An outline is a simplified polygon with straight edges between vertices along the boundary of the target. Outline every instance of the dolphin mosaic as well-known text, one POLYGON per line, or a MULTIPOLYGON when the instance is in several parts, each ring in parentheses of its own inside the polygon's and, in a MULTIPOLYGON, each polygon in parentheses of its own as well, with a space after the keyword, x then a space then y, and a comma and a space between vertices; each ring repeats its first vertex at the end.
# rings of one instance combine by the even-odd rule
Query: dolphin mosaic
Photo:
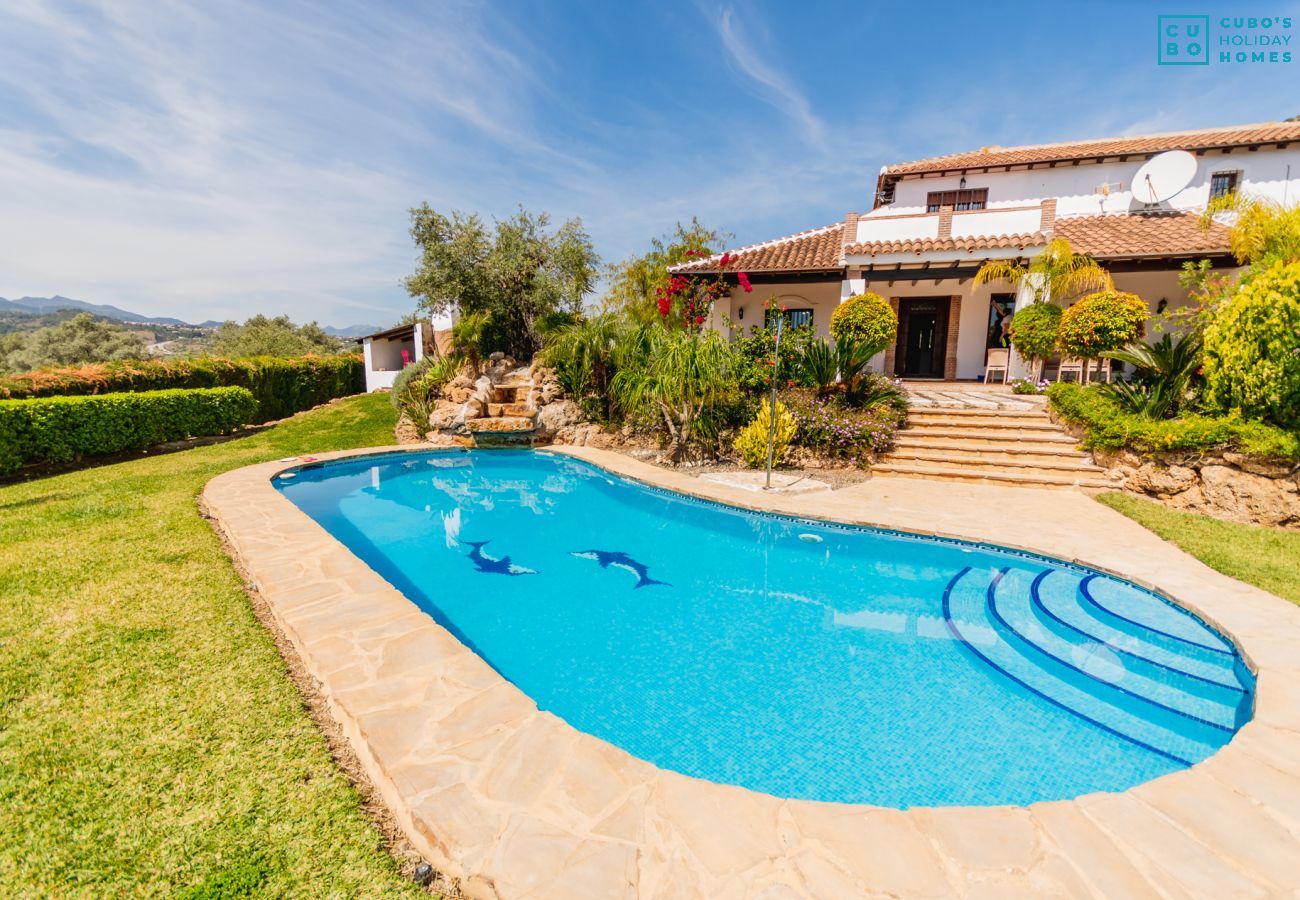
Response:
POLYGON ((498 559, 485 554, 482 548, 491 541, 465 541, 464 543, 472 548, 468 556, 480 572, 509 575, 514 576, 533 574, 539 574, 536 570, 512 564, 511 559, 508 555, 498 559))
POLYGON ((602 569, 612 567, 625 570, 635 575, 637 579, 634 589, 654 585, 671 586, 669 583, 653 579, 648 576, 648 567, 624 553, 596 550, 572 551, 571 556, 598 562, 602 569))

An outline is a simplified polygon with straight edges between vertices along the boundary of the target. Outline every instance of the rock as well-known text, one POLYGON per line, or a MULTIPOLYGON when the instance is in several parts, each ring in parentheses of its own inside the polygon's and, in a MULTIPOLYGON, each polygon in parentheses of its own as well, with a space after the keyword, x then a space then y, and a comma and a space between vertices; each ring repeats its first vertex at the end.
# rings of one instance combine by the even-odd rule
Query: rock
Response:
POLYGON ((448 400, 439 400, 430 414, 429 421, 430 428, 434 430, 443 430, 456 428, 464 422, 463 410, 464 403, 454 403, 448 400))
POLYGON ((559 384, 555 382, 547 382, 540 387, 540 402, 543 404, 550 404, 562 398, 564 393, 559 384))
POLYGON ((1185 491, 1197 484, 1197 474, 1192 469, 1182 466, 1163 466, 1155 462, 1147 461, 1127 478, 1126 483, 1129 489, 1152 494, 1165 498, 1185 491))
POLYGON ((1293 474, 1293 466, 1285 462, 1263 460, 1235 452, 1229 451, 1223 454, 1224 462, 1237 467, 1246 472, 1276 479, 1285 478, 1293 474))
POLYGON ((488 410, 488 402, 479 398, 478 396, 473 396, 464 403, 461 408, 461 416, 462 420, 471 420, 485 416, 488 410))
POLYGON ((1235 521, 1250 522, 1271 526, 1300 525, 1300 496, 1284 489, 1280 480, 1225 466, 1206 466, 1201 469, 1202 488, 1206 502, 1221 514, 1235 521))
POLYGON ((563 400, 542 406, 536 416, 536 424, 538 435, 544 438, 554 436, 560 429, 580 423, 585 418, 578 404, 570 400, 563 400))
POLYGON ((497 362, 501 360, 505 359, 505 352, 498 351, 489 355, 488 359, 492 362, 497 362))

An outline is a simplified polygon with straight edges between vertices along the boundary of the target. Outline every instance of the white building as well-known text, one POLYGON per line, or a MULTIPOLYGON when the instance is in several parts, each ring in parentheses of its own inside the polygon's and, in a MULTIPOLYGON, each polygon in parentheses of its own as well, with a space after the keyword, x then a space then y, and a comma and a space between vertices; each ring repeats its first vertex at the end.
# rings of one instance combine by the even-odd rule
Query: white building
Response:
POLYGON ((445 350, 444 345, 451 326, 451 318, 433 323, 417 321, 411 324, 397 326, 356 339, 362 345, 367 393, 391 388, 398 374, 405 367, 419 361, 427 355, 435 355, 445 350))
MULTIPOLYGON (((1204 231, 1198 219, 1212 196, 1233 191, 1290 204, 1300 202, 1300 123, 1268 123, 1206 130, 1008 148, 996 147, 887 166, 880 171, 871 210, 847 214, 842 222, 734 250, 723 275, 734 282, 736 272, 747 272, 754 291, 746 294, 737 287, 716 304, 710 326, 729 334, 763 322, 763 301, 777 298, 795 324, 808 323, 826 337, 831 311, 845 298, 871 290, 888 298, 900 317, 897 344, 872 362, 872 369, 910 378, 975 379, 983 375, 987 349, 997 345, 999 313, 1033 301, 1028 288, 1015 295, 1010 284, 973 285, 973 276, 984 261, 995 258, 1028 261, 1056 236, 1068 239, 1074 251, 1095 257, 1113 274, 1117 289, 1141 295, 1154 313, 1163 300, 1172 309, 1188 301, 1177 280, 1184 262, 1208 258, 1216 267, 1235 267, 1222 225, 1204 231), (1139 168, 1156 154, 1181 149, 1195 156, 1195 174, 1184 188, 1161 203, 1145 203, 1132 183, 1139 168)), ((720 256, 674 267, 681 273, 717 273, 720 256)))

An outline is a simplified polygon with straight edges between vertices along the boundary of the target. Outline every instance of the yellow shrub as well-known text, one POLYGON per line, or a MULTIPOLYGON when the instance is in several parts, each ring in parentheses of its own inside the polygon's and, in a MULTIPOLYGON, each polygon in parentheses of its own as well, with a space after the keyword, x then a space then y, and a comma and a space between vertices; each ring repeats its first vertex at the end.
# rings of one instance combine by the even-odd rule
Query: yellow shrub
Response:
MULTIPOLYGON (((735 441, 735 448, 749 468, 757 468, 766 466, 769 430, 771 425, 770 401, 764 401, 756 417, 740 431, 735 441)), ((776 426, 773 438, 773 461, 777 462, 794 438, 797 428, 794 418, 781 401, 776 402, 776 426)))

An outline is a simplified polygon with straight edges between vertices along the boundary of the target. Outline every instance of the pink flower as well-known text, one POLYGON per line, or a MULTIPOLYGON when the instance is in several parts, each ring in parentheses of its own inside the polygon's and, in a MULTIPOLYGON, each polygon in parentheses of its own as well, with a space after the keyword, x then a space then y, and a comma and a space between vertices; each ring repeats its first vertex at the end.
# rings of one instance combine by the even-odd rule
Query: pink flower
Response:
POLYGON ((752 292, 752 286, 746 273, 742 272, 738 272, 737 275, 739 284, 746 293, 752 292))

